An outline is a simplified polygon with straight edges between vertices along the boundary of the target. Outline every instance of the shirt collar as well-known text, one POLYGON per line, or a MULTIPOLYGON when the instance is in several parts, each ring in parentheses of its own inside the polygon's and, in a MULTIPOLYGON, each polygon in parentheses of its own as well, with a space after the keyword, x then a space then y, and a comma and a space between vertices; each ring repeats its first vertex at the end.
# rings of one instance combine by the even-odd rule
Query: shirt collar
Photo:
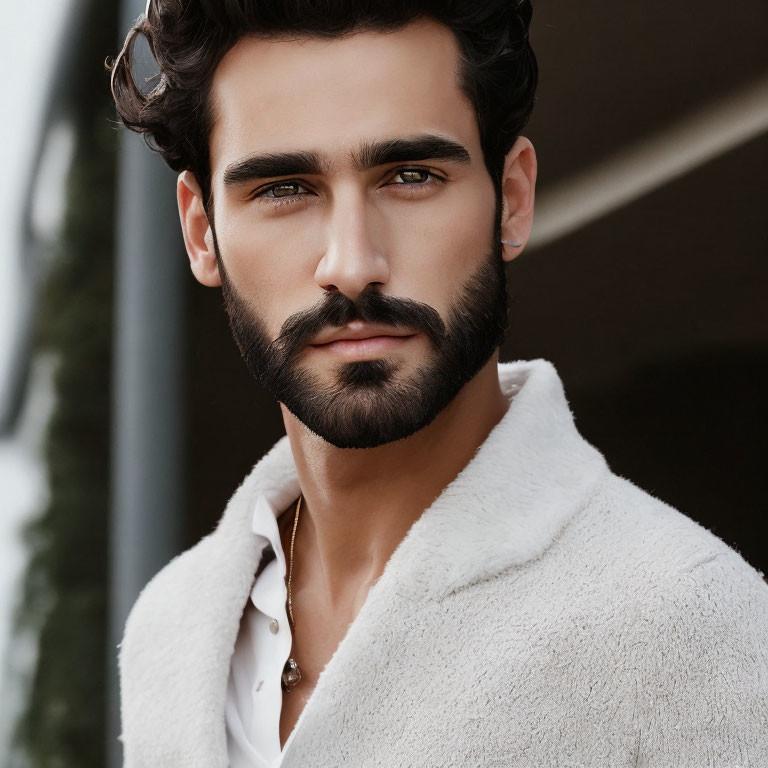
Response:
POLYGON ((281 499, 283 494, 273 492, 271 493, 260 493, 254 504, 251 525, 252 531, 256 537, 257 546, 263 547, 265 551, 262 557, 270 560, 275 559, 274 565, 269 562, 256 579, 252 588, 250 598, 256 608, 271 618, 280 619, 285 609, 285 589, 286 561, 280 538, 277 517, 288 504, 276 503, 271 499, 281 499))

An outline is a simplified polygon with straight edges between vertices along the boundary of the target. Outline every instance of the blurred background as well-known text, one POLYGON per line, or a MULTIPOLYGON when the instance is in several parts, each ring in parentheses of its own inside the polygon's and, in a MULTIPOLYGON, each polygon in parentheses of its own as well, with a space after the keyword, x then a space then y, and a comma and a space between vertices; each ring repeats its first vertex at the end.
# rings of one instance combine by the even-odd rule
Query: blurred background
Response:
MULTIPOLYGON (((115 54, 143 2, 108 0, 28 0, 5 7, 0 39, 6 105, 0 135, 5 182, 0 188, 0 733, 0 765, 81 768, 121 766, 116 685, 117 646, 127 614, 142 585, 173 556, 211 531, 242 477, 284 432, 278 406, 251 381, 230 337, 219 291, 202 288, 189 275, 179 229, 172 175, 137 137, 117 128, 104 59, 115 54)), ((713 531, 760 571, 768 571, 766 375, 768 371, 768 236, 766 232, 768 153, 768 5, 762 0, 737 0, 727 8, 715 0, 630 3, 536 1, 532 37, 540 68, 540 88, 528 134, 538 151, 539 173, 534 241, 507 269, 512 313, 502 361, 546 357, 558 367, 580 431, 606 455, 612 469, 713 531)))

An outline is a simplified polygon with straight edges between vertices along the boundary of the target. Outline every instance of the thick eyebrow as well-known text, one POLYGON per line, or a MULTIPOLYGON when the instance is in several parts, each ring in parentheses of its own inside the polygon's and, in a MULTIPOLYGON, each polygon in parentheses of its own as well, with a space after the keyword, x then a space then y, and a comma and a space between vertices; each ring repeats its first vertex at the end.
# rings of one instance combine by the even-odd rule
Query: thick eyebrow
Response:
MULTIPOLYGON (((389 163, 418 161, 432 159, 462 164, 471 163, 470 153, 462 144, 452 139, 435 134, 421 134, 413 137, 386 139, 364 142, 350 154, 352 165, 359 172, 389 163)), ((327 175, 330 169, 330 163, 326 157, 317 151, 304 151, 258 154, 236 161, 227 166, 224 173, 224 185, 230 186, 251 182, 259 179, 302 174, 327 175)))

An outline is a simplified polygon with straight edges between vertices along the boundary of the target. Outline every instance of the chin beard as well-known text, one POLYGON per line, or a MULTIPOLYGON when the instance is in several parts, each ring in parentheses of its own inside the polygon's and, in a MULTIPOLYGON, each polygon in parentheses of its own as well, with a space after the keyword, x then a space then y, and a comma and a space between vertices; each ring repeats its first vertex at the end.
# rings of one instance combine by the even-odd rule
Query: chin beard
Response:
POLYGON ((499 236, 474 273, 461 288, 451 307, 446 325, 434 308, 416 301, 381 294, 371 283, 354 301, 341 292, 327 293, 319 304, 286 320, 279 337, 271 342, 265 326, 233 286, 225 270, 213 232, 225 305, 234 338, 251 375, 311 431, 337 448, 372 448, 409 437, 431 423, 488 361, 497 347, 503 342, 507 326, 508 298, 499 236), (431 353, 411 374, 400 374, 402 363, 396 357, 336 363, 330 382, 321 381, 317 373, 299 359, 303 348, 324 329, 342 326, 354 320, 422 331, 429 340, 431 353))

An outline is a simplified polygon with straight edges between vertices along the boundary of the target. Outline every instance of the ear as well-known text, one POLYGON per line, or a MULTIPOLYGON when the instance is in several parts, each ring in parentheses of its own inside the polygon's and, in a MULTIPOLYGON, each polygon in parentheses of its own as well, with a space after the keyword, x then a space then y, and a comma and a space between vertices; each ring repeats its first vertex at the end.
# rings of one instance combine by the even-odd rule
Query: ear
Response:
POLYGON ((184 241, 193 274, 201 284, 211 287, 220 286, 221 282, 210 225, 204 208, 201 187, 190 170, 184 170, 179 174, 177 182, 177 200, 184 241))
POLYGON ((519 246, 503 245, 503 260, 510 261, 521 253, 529 239, 533 222, 535 185, 537 174, 537 161, 533 144, 525 137, 520 135, 506 156, 502 178, 502 200, 503 204, 501 228, 501 239, 514 243, 519 243, 519 246))

